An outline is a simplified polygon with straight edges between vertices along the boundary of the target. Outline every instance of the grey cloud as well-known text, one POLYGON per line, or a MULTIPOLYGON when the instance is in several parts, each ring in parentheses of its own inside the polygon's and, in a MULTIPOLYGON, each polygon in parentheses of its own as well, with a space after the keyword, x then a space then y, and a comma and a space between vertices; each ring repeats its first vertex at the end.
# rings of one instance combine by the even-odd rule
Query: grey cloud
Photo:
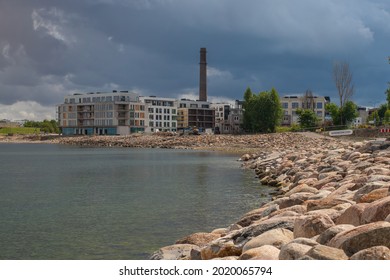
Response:
POLYGON ((303 92, 308 88, 319 94, 336 95, 331 76, 331 67, 334 60, 345 60, 350 62, 356 86, 355 99, 363 104, 369 102, 373 95, 384 100, 383 93, 389 80, 390 67, 387 62, 388 51, 390 10, 389 1, 347 0, 293 1, 247 0, 241 1, 191 0, 96 0, 70 1, 50 0, 20 1, 3 1, 0 5, 0 104, 11 104, 21 100, 38 102, 48 106, 61 102, 64 95, 74 92, 109 90, 111 86, 121 89, 133 89, 143 93, 165 96, 173 96, 185 92, 189 88, 197 88, 199 52, 199 47, 207 47, 209 71, 209 93, 213 96, 225 96, 231 99, 240 98, 248 85, 255 91, 267 90, 274 86, 280 93, 303 92))

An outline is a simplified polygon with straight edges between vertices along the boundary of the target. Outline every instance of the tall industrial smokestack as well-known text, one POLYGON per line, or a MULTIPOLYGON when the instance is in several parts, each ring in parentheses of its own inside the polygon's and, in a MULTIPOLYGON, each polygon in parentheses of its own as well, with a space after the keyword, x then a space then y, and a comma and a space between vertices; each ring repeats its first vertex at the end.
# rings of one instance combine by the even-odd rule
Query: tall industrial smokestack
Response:
POLYGON ((207 101, 207 71, 206 52, 206 48, 201 48, 200 51, 200 74, 199 93, 199 100, 202 101, 207 101))

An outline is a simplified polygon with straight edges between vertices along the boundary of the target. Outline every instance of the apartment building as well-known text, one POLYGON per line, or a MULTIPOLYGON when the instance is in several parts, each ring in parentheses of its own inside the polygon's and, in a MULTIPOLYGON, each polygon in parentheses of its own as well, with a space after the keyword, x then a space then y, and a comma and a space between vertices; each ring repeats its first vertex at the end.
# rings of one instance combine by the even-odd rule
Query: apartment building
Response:
POLYGON ((145 111, 147 107, 141 102, 137 94, 126 91, 114 91, 110 93, 97 92, 95 93, 77 93, 64 97, 64 103, 57 106, 57 112, 59 124, 62 131, 63 135, 126 135, 132 132, 145 131, 146 116, 145 111))
POLYGON ((145 97, 141 95, 140 100, 145 105, 147 109, 146 116, 146 121, 145 132, 156 132, 160 131, 167 132, 177 132, 177 101, 172 98, 165 98, 153 96, 145 97))
POLYGON ((220 133, 231 133, 231 125, 229 119, 230 112, 232 108, 231 104, 225 103, 215 103, 210 105, 215 111, 215 126, 220 133))
POLYGON ((321 122, 325 122, 326 116, 325 105, 330 102, 329 97, 325 97, 312 95, 286 95, 280 98, 281 106, 282 104, 283 114, 282 125, 290 125, 298 123, 298 116, 296 113, 296 109, 310 109, 314 111, 321 122))
POLYGON ((243 101, 236 100, 234 105, 227 103, 219 103, 211 104, 211 107, 215 109, 215 126, 220 133, 225 134, 238 134, 242 132, 243 112, 242 104, 243 106, 243 101))
POLYGON ((178 101, 178 128, 180 129, 197 128, 201 131, 205 131, 207 129, 214 129, 215 125, 215 117, 214 108, 211 108, 210 103, 206 101, 197 101, 186 99, 182 99, 178 101))

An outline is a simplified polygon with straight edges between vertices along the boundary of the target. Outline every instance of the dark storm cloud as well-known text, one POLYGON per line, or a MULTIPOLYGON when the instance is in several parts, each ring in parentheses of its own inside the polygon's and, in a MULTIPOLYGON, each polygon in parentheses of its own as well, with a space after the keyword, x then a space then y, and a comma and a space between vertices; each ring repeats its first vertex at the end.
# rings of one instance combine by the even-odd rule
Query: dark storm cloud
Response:
POLYGON ((253 0, 237 1, 197 0, 86 0, 80 1, 38 0, 0 1, 0 104, 12 104, 18 101, 35 101, 47 107, 62 102, 64 95, 74 92, 101 91, 119 88, 134 90, 142 94, 172 96, 197 91, 199 48, 206 47, 208 51, 209 75, 209 95, 239 99, 248 85, 256 92, 274 87, 281 93, 301 93, 309 88, 318 94, 336 96, 332 78, 332 62, 340 60, 349 62, 353 72, 356 91, 354 101, 366 106, 375 99, 380 103, 385 100, 383 93, 389 80, 390 66, 387 61, 390 32, 390 6, 387 1, 350 0, 290 1, 253 0))

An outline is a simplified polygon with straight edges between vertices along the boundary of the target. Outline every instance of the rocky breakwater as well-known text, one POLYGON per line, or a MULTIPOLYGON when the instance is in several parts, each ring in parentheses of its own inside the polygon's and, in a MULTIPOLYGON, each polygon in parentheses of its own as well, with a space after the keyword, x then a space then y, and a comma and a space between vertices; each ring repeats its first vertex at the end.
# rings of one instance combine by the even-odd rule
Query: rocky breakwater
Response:
MULTIPOLYGON (((295 143, 295 145, 304 145, 303 143, 309 139, 312 142, 316 143, 316 139, 307 138, 304 134, 296 133, 267 134, 249 135, 181 135, 174 133, 167 133, 161 132, 152 134, 133 134, 125 136, 81 136, 63 137, 59 139, 59 143, 64 144, 81 146, 104 147, 118 147, 141 148, 156 148, 179 149, 193 149, 214 150, 228 152, 233 152, 238 154, 249 153, 249 158, 254 157, 259 150, 264 153, 274 150, 276 145, 282 150, 294 148, 291 143, 295 143)), ((324 138, 323 142, 335 142, 324 138)))
POLYGON ((162 248, 152 255, 150 259, 179 259, 202 260, 216 259, 243 260, 249 259, 280 260, 390 260, 390 150, 388 141, 344 142, 323 138, 316 138, 297 135, 275 136, 272 152, 262 151, 256 154, 247 154, 241 157, 245 166, 254 169, 261 182, 274 187, 278 191, 273 200, 246 214, 232 225, 209 232, 195 233, 178 240, 176 244, 162 248))

